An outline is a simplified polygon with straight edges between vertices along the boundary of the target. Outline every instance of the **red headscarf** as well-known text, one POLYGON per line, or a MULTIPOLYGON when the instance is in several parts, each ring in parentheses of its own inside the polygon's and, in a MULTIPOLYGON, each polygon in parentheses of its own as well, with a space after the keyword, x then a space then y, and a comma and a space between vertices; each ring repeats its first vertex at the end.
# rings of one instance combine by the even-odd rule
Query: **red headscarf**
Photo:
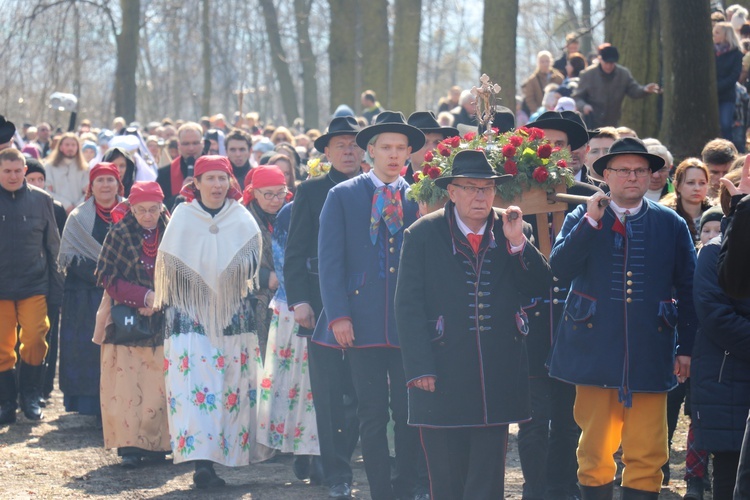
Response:
MULTIPOLYGON (((227 196, 238 201, 242 199, 242 194, 239 189, 239 185, 234 177, 232 167, 227 157, 216 155, 208 155, 199 157, 196 161, 194 168, 194 176, 198 177, 209 171, 218 171, 227 173, 230 180, 230 185, 227 196)), ((195 185, 195 180, 189 184, 185 185, 180 193, 189 202, 195 199, 200 199, 200 195, 199 191, 195 185)))
POLYGON ((89 170, 89 184, 87 189, 86 198, 87 199, 93 195, 92 188, 93 183, 96 178, 102 176, 111 176, 115 177, 118 183, 118 195, 122 197, 124 194, 124 187, 121 181, 119 169, 115 164, 107 162, 103 162, 97 164, 89 170))
MULTIPOLYGON (((245 179, 245 188, 243 192, 243 204, 247 206, 254 198, 253 190, 267 187, 278 186, 286 187, 286 178, 282 170, 276 165, 261 165, 250 170, 245 179)), ((286 201, 290 201, 292 193, 288 193, 286 197, 286 201)))

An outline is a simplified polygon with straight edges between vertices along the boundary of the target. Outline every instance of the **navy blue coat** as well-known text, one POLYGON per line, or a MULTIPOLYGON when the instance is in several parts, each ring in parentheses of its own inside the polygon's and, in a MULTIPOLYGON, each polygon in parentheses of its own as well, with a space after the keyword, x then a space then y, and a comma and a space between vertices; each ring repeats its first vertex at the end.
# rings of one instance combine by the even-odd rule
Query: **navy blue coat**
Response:
POLYGON ((733 49, 716 57, 717 86, 718 98, 718 102, 735 102, 736 96, 736 83, 738 80, 741 72, 742 58, 742 52, 738 49, 733 49))
POLYGON ((696 258, 692 238, 684 220, 672 210, 644 199, 641 210, 628 221, 626 236, 614 231, 616 216, 611 207, 607 208, 597 228, 592 227, 585 216, 587 207, 583 204, 567 216, 550 255, 550 264, 555 277, 572 283, 551 355, 550 375, 570 383, 618 389, 627 406, 632 392, 667 392, 678 384, 673 373, 675 353, 690 356, 697 322, 693 306, 692 282, 696 258))
POLYGON ((367 173, 331 187, 321 212, 318 242, 319 275, 323 309, 313 334, 313 342, 339 348, 330 326, 338 319, 350 318, 353 324, 355 348, 364 347, 399 347, 394 310, 394 298, 400 254, 404 230, 417 219, 418 205, 406 199, 406 191, 409 186, 403 178, 397 180, 403 205, 404 225, 395 235, 391 235, 384 222, 380 222, 378 238, 374 246, 370 237, 370 216, 375 186, 367 173))
POLYGON ((691 408, 697 447, 710 452, 729 451, 740 451, 748 412, 750 408, 750 299, 736 300, 729 298, 718 284, 717 266, 720 244, 717 238, 700 251, 694 279, 694 300, 700 325, 695 341, 691 367, 691 408))

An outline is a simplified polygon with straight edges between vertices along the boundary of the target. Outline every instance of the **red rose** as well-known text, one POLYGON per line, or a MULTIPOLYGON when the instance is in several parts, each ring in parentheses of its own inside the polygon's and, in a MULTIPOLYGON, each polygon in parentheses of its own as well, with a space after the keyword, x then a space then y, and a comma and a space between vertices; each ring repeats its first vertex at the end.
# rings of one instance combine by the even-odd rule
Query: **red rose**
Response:
POLYGON ((295 430, 295 438, 299 438, 301 435, 301 430, 298 426, 295 430))
POLYGON ((506 174, 515 175, 517 175, 518 171, 516 162, 512 160, 507 160, 504 165, 504 169, 506 174))
POLYGON ((262 380, 261 387, 265 389, 269 389, 271 386, 271 382, 269 378, 265 378, 262 380))
POLYGON ((461 142, 461 138, 458 136, 454 136, 449 139, 449 143, 453 148, 457 148, 460 146, 461 142))
POLYGON ((522 126, 517 130, 521 135, 529 137, 529 128, 522 126))
POLYGON ((420 173, 418 172, 413 174, 413 179, 415 183, 418 183, 420 180, 420 173))
POLYGON ((513 146, 518 147, 523 143, 523 138, 519 136, 514 135, 509 138, 509 141, 513 146))
POLYGON ((494 135, 498 135, 500 131, 499 132, 499 128, 495 127, 492 127, 491 130, 494 135))
POLYGON ((307 399, 308 401, 312 401, 313 399, 313 395, 312 391, 308 391, 307 395, 307 399))
POLYGON ((196 393, 196 401, 200 404, 202 404, 205 400, 205 395, 204 393, 199 391, 199 392, 196 393))
POLYGON ((284 423, 279 423, 276 428, 276 430, 279 434, 283 434, 285 425, 284 423))
POLYGON ((227 406, 230 407, 235 406, 237 403, 238 397, 236 393, 230 393, 227 397, 227 406))
POLYGON ((430 162, 433 160, 434 156, 432 151, 429 151, 425 153, 424 160, 426 162, 430 162))
POLYGON ((566 168, 568 167, 567 162, 563 159, 557 161, 556 165, 561 168, 566 168))
POLYGON ((178 448, 180 448, 180 449, 185 447, 185 438, 184 436, 180 436, 178 444, 178 448))
POLYGON ((444 144, 440 143, 437 148, 439 153, 443 156, 445 157, 449 157, 451 155, 451 151, 449 147, 448 147, 444 144))
POLYGON ((225 361, 224 356, 219 356, 217 359, 217 365, 219 368, 223 368, 225 365, 225 361))
POLYGON ((242 352, 241 355, 241 364, 244 365, 248 362, 248 358, 249 358, 248 354, 244 352, 242 352))
POLYGON ((188 357, 184 357, 182 360, 182 367, 185 369, 189 368, 189 359, 188 357))
POLYGON ((544 159, 549 158, 552 152, 552 146, 549 144, 543 144, 538 148, 537 153, 538 157, 544 159))
POLYGON ((538 167, 533 171, 532 176, 537 182, 542 183, 546 181, 548 177, 548 172, 545 168, 540 166, 541 167, 538 167))
POLYGON ((427 175, 433 180, 439 177, 440 173, 439 169, 435 167, 430 167, 427 172, 427 175))
POLYGON ((292 399, 296 398, 297 394, 297 389, 295 388, 290 388, 288 395, 289 400, 290 399, 292 399))
POLYGON ((540 129, 535 127, 533 127, 529 129, 529 138, 532 140, 540 139, 544 137, 545 136, 544 131, 540 129))
POLYGON ((471 141, 476 137, 476 133, 474 132, 468 132, 464 135, 464 139, 467 141, 471 141))
POLYGON ((516 148, 511 144, 506 144, 502 149, 502 153, 504 157, 508 158, 513 157, 516 153, 516 148))

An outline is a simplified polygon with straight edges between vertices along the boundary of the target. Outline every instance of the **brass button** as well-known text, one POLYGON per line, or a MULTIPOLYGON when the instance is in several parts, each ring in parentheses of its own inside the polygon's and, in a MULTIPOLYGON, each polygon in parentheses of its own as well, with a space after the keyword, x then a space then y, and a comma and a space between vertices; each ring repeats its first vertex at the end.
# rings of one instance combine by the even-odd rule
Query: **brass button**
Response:
POLYGON ((557 282, 558 281, 560 280, 558 278, 553 276, 553 281, 557 282))
POLYGON ((358 295, 360 293, 359 290, 355 290, 354 293, 356 295, 358 295))
POLYGON ((479 329, 479 331, 484 331, 485 329, 485 327, 484 326, 480 326, 479 329))
POLYGON ((481 321, 484 320, 484 316, 482 315, 480 315, 478 319, 481 321))
POLYGON ((632 286, 633 282, 632 280, 627 280, 626 284, 629 286, 632 286))
POLYGON ((633 275, 634 274, 630 271, 629 271, 626 273, 627 277, 632 277, 633 275))
POLYGON ((396 248, 392 247, 389 249, 390 253, 395 253, 395 249, 396 248))
POLYGON ((628 294, 632 294, 632 289, 627 289, 626 292, 628 294))
POLYGON ((538 310, 536 313, 535 311, 535 316, 538 317, 540 316, 540 312, 538 310))
POLYGON ((632 298, 630 297, 629 296, 626 300, 627 303, 632 303, 632 298))
POLYGON ((479 309, 483 309, 484 308, 484 304, 479 304, 478 307, 479 309))
POLYGON ((482 291, 478 292, 478 296, 480 297, 484 296, 484 292, 480 292, 482 291))
POLYGON ((392 266, 389 270, 390 273, 395 273, 396 269, 393 267, 392 266))
POLYGON ((588 323, 587 326, 589 329, 593 328, 593 324, 592 323, 588 323))
POLYGON ((553 304, 558 304, 559 302, 559 300, 557 299, 553 299, 553 304))
POLYGON ((558 286, 554 287, 553 290, 554 292, 558 292, 560 291, 558 286))
POLYGON ((389 238, 389 243, 392 243, 390 244, 394 243, 395 239, 396 238, 393 237, 389 238))

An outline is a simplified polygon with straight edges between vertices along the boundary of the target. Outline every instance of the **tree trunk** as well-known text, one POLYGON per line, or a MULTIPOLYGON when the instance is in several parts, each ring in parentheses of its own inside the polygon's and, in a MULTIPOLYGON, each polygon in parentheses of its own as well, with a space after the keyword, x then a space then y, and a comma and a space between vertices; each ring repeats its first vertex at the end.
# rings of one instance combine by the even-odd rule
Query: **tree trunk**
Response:
POLYGON ((211 71, 211 53, 210 0, 202 0, 201 4, 202 16, 201 30, 202 44, 203 89, 201 105, 201 110, 203 115, 208 116, 211 114, 211 94, 212 90, 211 71))
MULTIPOLYGON (((636 80, 643 85, 648 83, 661 81, 660 74, 659 4, 650 0, 630 0, 618 3, 607 16, 610 31, 607 40, 618 49, 620 55, 619 64, 629 69, 636 80)), ((631 99, 626 97, 623 103, 622 116, 620 124, 634 129, 640 137, 654 137, 659 129, 659 105, 657 96, 648 95, 641 99, 631 99)))
MULTIPOLYGON (((581 0, 581 8, 582 12, 581 19, 582 28, 585 30, 589 30, 591 27, 591 0, 581 0)), ((583 54, 586 58, 591 53, 592 49, 592 36, 590 31, 587 31, 587 33, 580 38, 580 43, 579 52, 583 54)))
POLYGON ((391 88, 395 90, 390 100, 390 105, 393 109, 401 111, 407 116, 416 109, 417 78, 419 55, 419 39, 420 33, 422 0, 395 0, 395 24, 393 42, 393 70, 391 76, 391 88))
POLYGON ((356 7, 355 2, 348 0, 327 0, 330 7, 330 39, 328 51, 330 71, 330 106, 331 114, 341 104, 350 105, 354 110, 356 101, 355 66, 356 55, 354 42, 355 38, 356 16, 356 7))
POLYGON ((312 2, 312 0, 294 0, 294 7, 300 60, 302 65, 304 125, 306 130, 318 128, 318 119, 319 115, 318 102, 318 92, 316 68, 316 60, 312 49, 309 32, 309 19, 312 2))
POLYGON ((664 59, 664 116, 659 136, 669 147, 676 161, 691 156, 699 156, 703 145, 710 140, 720 135, 719 126, 715 60, 712 40, 708 0, 662 0, 660 13, 664 59))
POLYGON ((360 4, 362 24, 362 86, 366 89, 372 90, 376 93, 379 103, 386 109, 390 107, 389 92, 389 66, 390 60, 388 18, 388 0, 359 0, 360 4))
POLYGON ((137 58, 139 43, 140 17, 140 0, 120 0, 120 6, 122 14, 122 21, 120 33, 116 34, 117 56, 117 62, 115 76, 115 115, 124 117, 127 123, 135 120, 136 110, 136 78, 137 58))
POLYGON ((481 73, 486 73, 494 83, 501 85, 500 104, 509 108, 515 113, 516 105, 515 100, 516 78, 516 41, 517 21, 519 6, 518 0, 508 0, 501 2, 494 0, 484 0, 484 32, 482 41, 481 64, 481 73))
POLYGON ((281 41, 276 10, 272 0, 260 0, 267 32, 273 64, 279 83, 282 104, 284 112, 286 123, 291 125, 295 119, 299 117, 297 102, 297 98, 290 72, 287 57, 282 46, 281 41))

